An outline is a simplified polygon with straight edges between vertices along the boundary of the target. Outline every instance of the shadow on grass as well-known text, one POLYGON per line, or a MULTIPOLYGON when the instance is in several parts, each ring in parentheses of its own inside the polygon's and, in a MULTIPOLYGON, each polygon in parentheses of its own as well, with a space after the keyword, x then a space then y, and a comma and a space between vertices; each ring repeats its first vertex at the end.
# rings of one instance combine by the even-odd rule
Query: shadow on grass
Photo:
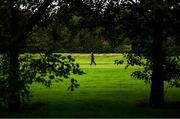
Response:
MULTIPOLYGON (((7 107, 8 106, 3 103, 0 104, 0 118, 17 118, 32 117, 30 116, 34 113, 32 112, 37 112, 42 109, 43 109, 46 104, 44 103, 38 102, 34 102, 36 103, 30 103, 22 104, 21 110, 17 112, 10 112, 7 107)), ((37 116, 39 115, 34 115, 37 116)))
MULTIPOLYGON (((37 102, 33 103, 30 103, 22 104, 21 110, 18 112, 22 112, 32 110, 37 110, 41 108, 46 105, 45 103, 37 102)), ((8 111, 7 105, 3 103, 0 103, 0 111, 8 111)))
POLYGON ((166 102, 164 108, 173 109, 180 109, 180 101, 175 101, 177 102, 166 102))
MULTIPOLYGON (((37 112, 43 108, 46 104, 45 103, 37 102, 35 103, 30 103, 22 104, 21 110, 20 110, 16 112, 12 112, 8 110, 7 105, 6 105, 3 103, 0 104, 0 118, 19 118, 24 117, 22 118, 27 117, 31 117, 31 115, 33 112, 37 112)), ((34 115, 37 116, 39 115, 34 115)))
MULTIPOLYGON (((180 101, 177 101, 173 102, 165 102, 165 103, 162 107, 158 107, 159 109, 180 109, 180 101)), ((147 108, 155 108, 149 104, 150 103, 144 102, 138 102, 137 105, 138 107, 147 108)), ((156 107, 156 108, 157 108, 157 107, 156 107)))
MULTIPOLYGON (((21 109, 20 111, 14 113, 23 113, 27 111, 36 110, 40 109, 47 104, 39 102, 34 102, 36 103, 26 103, 22 104, 21 109)), ((12 113, 14 112, 10 112, 8 109, 6 104, 4 103, 0 103, 0 112, 3 112, 12 113)))
POLYGON ((40 102, 36 102, 34 103, 29 103, 23 104, 22 109, 24 111, 36 110, 40 109, 47 104, 40 102))

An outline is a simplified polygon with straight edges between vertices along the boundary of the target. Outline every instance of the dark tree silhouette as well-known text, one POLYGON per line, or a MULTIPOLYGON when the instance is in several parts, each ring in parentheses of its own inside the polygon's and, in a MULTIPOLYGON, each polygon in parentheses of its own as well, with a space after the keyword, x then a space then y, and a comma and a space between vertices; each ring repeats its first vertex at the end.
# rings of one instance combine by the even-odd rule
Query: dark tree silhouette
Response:
POLYGON ((47 7, 54 1, 50 0, 46 0, 40 4, 37 3, 41 1, 38 1, 33 3, 29 3, 26 1, 10 0, 4 0, 1 4, 0 6, 3 11, 1 14, 5 18, 1 18, 3 30, 4 28, 6 31, 4 39, 0 42, 1 48, 3 50, 7 53, 8 61, 8 82, 10 89, 9 87, 8 93, 9 91, 7 103, 8 101, 8 107, 11 111, 15 111, 20 109, 20 98, 19 81, 20 74, 19 71, 19 55, 20 49, 24 43, 27 38, 29 34, 33 29, 36 24, 43 18, 41 17, 45 14, 47 7), (27 9, 28 7, 32 8, 32 11, 28 11, 32 13, 31 14, 30 18, 26 18, 23 13, 23 10, 21 9, 21 5, 23 8, 23 4, 27 9), (37 10, 33 10, 33 8, 37 5, 38 5, 37 10), (8 21, 3 21, 3 19, 7 20, 8 21))
MULTIPOLYGON (((31 84, 33 80, 25 81, 25 79, 20 79, 25 75, 21 75, 23 65, 20 69, 20 54, 24 47, 26 46, 25 43, 27 39, 31 34, 34 30, 38 28, 38 26, 51 17, 60 6, 66 3, 62 0, 46 0, 42 1, 42 0, 31 1, 21 0, 22 1, 16 0, 5 0, 0 2, 0 28, 2 28, 0 31, 0 49, 5 61, 1 62, 1 75, 3 75, 3 79, 0 79, 2 83, 4 80, 4 88, 6 88, 6 93, 4 96, 7 102, 8 108, 11 111, 19 111, 21 106, 21 95, 29 96, 29 93, 27 83, 31 84), (7 72, 2 73, 4 69, 7 72), (22 93, 24 90, 26 94, 22 93), (8 66, 4 66, 5 63, 8 66)), ((48 71, 54 75, 66 78, 68 78, 71 73, 78 74, 83 74, 79 69, 79 65, 74 64, 74 59, 69 56, 67 57, 61 57, 61 55, 46 55, 43 59, 37 60, 28 60, 33 63, 29 65, 31 66, 26 65, 23 70, 27 76, 30 70, 36 71, 30 76, 24 78, 35 78, 35 74, 38 72, 43 74, 41 77, 37 77, 37 81, 46 84, 44 85, 49 85, 50 81, 46 82, 44 78, 43 78, 48 71), (47 62, 60 62, 59 66, 60 65, 64 67, 57 69, 56 70, 57 66, 53 67, 58 63, 54 63, 54 65, 51 65, 47 62), (66 63, 66 58, 70 64, 66 63), (27 68, 30 67, 30 69, 27 68)), ((73 88, 78 86, 77 81, 73 79, 71 87, 72 91, 73 88)), ((55 76, 50 76, 50 79, 54 79, 55 76)), ((0 93, 2 93, 1 89, 0 93)))
POLYGON ((179 37, 180 17, 178 13, 180 10, 180 0, 150 0, 152 1, 146 0, 121 0, 117 1, 115 0, 111 0, 111 6, 110 3, 105 11, 105 19, 107 20, 105 25, 112 22, 112 23, 116 24, 116 27, 110 27, 117 30, 113 32, 119 32, 125 38, 129 38, 131 42, 131 52, 127 55, 128 61, 128 65, 137 65, 144 66, 145 68, 144 72, 137 72, 133 74, 135 76, 139 78, 150 79, 151 84, 150 105, 158 107, 164 104, 164 80, 170 81, 170 78, 174 80, 178 79, 179 73, 179 63, 178 59, 179 59, 177 55, 174 56, 174 62, 169 61, 173 58, 170 52, 168 52, 170 48, 175 47, 179 47, 179 40, 178 42, 179 37), (177 64, 177 67, 175 67, 170 72, 169 68, 173 63, 177 64), (147 61, 145 64, 142 59, 146 59, 147 61), (109 16, 111 19, 111 21, 108 21, 109 16), (150 73, 149 77, 146 73, 150 73), (168 74, 173 74, 172 77, 168 74), (168 45, 169 42, 172 45, 168 45))

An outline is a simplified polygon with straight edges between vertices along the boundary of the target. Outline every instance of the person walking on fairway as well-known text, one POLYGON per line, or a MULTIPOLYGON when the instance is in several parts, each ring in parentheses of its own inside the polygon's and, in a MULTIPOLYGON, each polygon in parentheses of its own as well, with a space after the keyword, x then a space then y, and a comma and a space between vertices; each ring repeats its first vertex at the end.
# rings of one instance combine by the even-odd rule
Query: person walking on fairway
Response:
POLYGON ((91 61, 90 65, 94 64, 95 66, 96 64, 94 58, 94 52, 92 48, 91 53, 91 61))

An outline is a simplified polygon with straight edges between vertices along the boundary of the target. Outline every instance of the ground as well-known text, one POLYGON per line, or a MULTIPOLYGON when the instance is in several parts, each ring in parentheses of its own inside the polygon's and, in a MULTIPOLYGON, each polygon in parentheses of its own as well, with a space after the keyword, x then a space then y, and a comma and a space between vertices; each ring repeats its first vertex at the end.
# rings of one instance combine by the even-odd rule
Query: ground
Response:
POLYGON ((165 100, 167 104, 165 108, 161 109, 155 109, 148 106, 148 102, 150 90, 150 85, 143 82, 145 81, 135 79, 130 76, 131 72, 137 70, 141 70, 142 68, 137 66, 131 67, 127 69, 124 69, 125 65, 115 65, 114 62, 115 59, 124 59, 122 54, 95 54, 95 60, 97 64, 96 66, 93 65, 89 66, 90 60, 90 54, 70 54, 76 58, 76 62, 80 63, 81 69, 87 73, 81 76, 75 76, 80 84, 79 88, 72 92, 66 90, 69 84, 69 80, 64 80, 63 82, 59 83, 54 82, 51 88, 46 88, 40 84, 32 84, 31 91, 33 95, 32 101, 31 101, 23 107, 23 111, 19 113, 11 113, 4 109, 3 104, 1 105, 0 110, 0 117, 110 117, 173 117, 180 117, 180 88, 174 88, 168 89, 165 96, 165 100))

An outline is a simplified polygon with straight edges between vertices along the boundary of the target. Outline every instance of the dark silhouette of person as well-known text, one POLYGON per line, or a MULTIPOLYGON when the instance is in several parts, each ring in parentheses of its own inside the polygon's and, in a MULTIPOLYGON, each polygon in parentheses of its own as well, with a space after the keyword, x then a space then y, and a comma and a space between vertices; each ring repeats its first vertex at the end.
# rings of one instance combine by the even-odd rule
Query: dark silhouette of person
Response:
POLYGON ((94 58, 94 52, 95 51, 91 50, 91 61, 90 65, 94 64, 95 66, 96 64, 94 58))

